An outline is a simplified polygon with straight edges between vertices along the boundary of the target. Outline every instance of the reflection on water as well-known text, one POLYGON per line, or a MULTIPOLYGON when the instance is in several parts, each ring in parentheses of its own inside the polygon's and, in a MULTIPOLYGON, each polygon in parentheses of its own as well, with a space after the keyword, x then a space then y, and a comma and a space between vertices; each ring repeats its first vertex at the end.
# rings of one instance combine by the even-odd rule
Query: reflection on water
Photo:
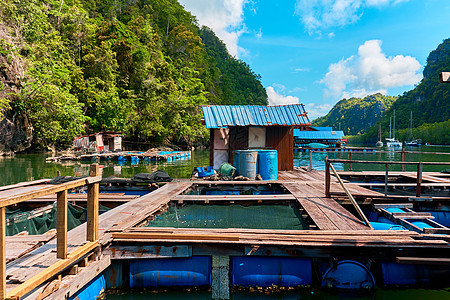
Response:
MULTIPOLYGON (((0 186, 26 181, 55 177, 59 170, 63 176, 81 176, 89 174, 89 165, 94 161, 64 161, 60 163, 46 163, 45 158, 49 155, 43 154, 27 154, 10 157, 0 157, 0 186)), ((114 176, 126 178, 130 178, 137 173, 151 173, 159 169, 166 171, 172 178, 189 178, 194 167, 209 165, 209 150, 197 150, 192 152, 191 159, 167 162, 139 161, 140 162, 129 161, 119 164, 118 161, 100 161, 104 177, 114 176)), ((406 154, 406 161, 450 162, 450 155, 431 154, 437 152, 450 153, 450 147, 424 146, 417 149, 406 149, 410 151, 418 151, 429 152, 429 154, 421 154, 417 153, 406 154)), ((392 152, 381 153, 377 152, 352 152, 352 160, 401 161, 401 154, 392 152)), ((324 170, 325 166, 324 161, 326 156, 336 159, 349 159, 350 152, 314 152, 312 164, 315 169, 324 170)), ((294 166, 309 166, 309 153, 297 151, 294 155, 294 166)), ((384 165, 352 164, 353 170, 358 171, 384 171, 384 165)), ((445 169, 450 169, 450 166, 424 166, 424 171, 441 171, 445 169)), ((335 168, 339 170, 348 170, 348 164, 336 163, 335 168)), ((390 171, 401 171, 401 165, 388 167, 390 171)), ((416 171, 416 166, 406 166, 406 171, 416 171)))

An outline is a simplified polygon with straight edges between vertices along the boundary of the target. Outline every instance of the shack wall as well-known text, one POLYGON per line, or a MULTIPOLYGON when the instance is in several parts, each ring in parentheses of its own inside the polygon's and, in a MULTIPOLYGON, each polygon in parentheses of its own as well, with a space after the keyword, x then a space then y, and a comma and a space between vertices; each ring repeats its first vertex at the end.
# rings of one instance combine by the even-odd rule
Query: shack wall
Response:
POLYGON ((273 149, 277 150, 278 154, 278 167, 280 171, 286 171, 294 169, 294 162, 293 164, 294 154, 294 145, 293 128, 289 127, 275 126, 271 126, 266 128, 266 146, 273 149))

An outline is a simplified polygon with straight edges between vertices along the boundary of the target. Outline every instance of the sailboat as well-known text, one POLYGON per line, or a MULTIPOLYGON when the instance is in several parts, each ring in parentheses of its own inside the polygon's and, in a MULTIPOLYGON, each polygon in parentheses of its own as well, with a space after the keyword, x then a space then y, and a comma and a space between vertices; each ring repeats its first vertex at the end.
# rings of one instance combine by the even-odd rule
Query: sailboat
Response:
POLYGON ((381 123, 379 126, 379 138, 376 144, 376 147, 383 147, 383 144, 381 136, 381 123))
POLYGON ((390 133, 389 138, 386 138, 386 144, 388 148, 395 149, 402 149, 402 143, 398 141, 395 137, 395 110, 394 112, 394 127, 393 131, 394 133, 393 138, 391 137, 392 127, 392 118, 390 118, 390 133))
POLYGON ((412 110, 411 112, 410 119, 409 136, 408 134, 409 141, 405 142, 406 146, 414 147, 418 147, 421 146, 421 139, 414 139, 412 132, 412 110))

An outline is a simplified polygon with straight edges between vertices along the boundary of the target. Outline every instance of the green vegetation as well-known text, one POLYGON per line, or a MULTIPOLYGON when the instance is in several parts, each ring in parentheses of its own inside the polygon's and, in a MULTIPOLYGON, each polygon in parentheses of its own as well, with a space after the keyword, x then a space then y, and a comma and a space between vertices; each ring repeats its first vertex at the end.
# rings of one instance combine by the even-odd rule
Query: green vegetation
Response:
POLYGON ((11 107, 17 114, 25 113, 34 129, 34 144, 44 146, 50 145, 63 146, 69 145, 74 137, 81 134, 106 130, 123 131, 130 140, 156 143, 172 143, 192 145, 206 139, 209 133, 201 124, 201 104, 267 104, 267 96, 258 76, 245 63, 230 56, 224 45, 209 28, 198 28, 196 19, 175 0, 143 0, 137 1, 113 0, 5 0, 0 3, 1 24, 13 44, 4 42, 0 33, 0 58, 20 59, 24 61, 25 74, 17 85, 16 92, 8 94, 7 100, 0 100, 0 109, 11 107))
POLYGON ((327 115, 316 119, 312 122, 313 126, 326 127, 333 127, 337 130, 339 127, 343 130, 345 134, 352 135, 361 134, 365 132, 369 127, 374 125, 380 117, 384 115, 385 111, 390 108, 396 99, 396 97, 386 96, 378 93, 373 95, 368 96, 363 99, 359 98, 353 98, 340 100, 327 115))

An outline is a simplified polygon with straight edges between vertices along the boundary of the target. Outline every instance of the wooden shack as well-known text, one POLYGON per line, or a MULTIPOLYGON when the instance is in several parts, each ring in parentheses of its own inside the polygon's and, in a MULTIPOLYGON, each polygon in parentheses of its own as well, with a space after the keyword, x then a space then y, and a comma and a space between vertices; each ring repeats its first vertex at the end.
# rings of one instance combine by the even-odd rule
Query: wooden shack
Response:
POLYGON ((210 129, 210 165, 217 169, 225 162, 233 163, 233 151, 237 150, 254 149, 274 149, 278 151, 278 165, 280 171, 287 170, 293 170, 293 155, 294 137, 293 133, 294 127, 305 131, 310 125, 310 121, 302 104, 295 105, 269 106, 203 106, 204 122, 206 127, 210 129))
POLYGON ((76 151, 81 151, 86 153, 101 152, 110 152, 122 151, 122 134, 115 132, 101 132, 93 134, 82 136, 75 138, 73 142, 76 151))

